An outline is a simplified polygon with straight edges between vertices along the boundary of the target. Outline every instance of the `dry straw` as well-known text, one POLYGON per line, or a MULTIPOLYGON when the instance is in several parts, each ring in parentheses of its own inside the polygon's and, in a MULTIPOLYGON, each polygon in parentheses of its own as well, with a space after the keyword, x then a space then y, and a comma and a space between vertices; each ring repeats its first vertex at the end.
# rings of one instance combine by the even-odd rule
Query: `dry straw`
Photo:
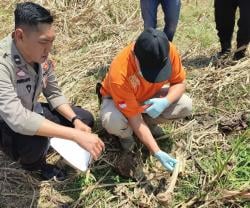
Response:
MULTIPOLYGON (((67 96, 74 103, 80 104, 98 115, 98 102, 94 92, 96 80, 93 75, 101 68, 109 65, 112 59, 122 47, 135 39, 142 29, 139 5, 137 1, 99 0, 42 0, 36 1, 51 9, 56 18, 57 37, 53 51, 52 56, 56 63, 56 71, 60 85, 67 96)), ((185 169, 185 174, 190 175, 198 171, 201 176, 201 183, 205 185, 210 177, 199 163, 202 159, 213 152, 215 142, 227 151, 230 147, 225 136, 218 131, 218 124, 222 119, 232 117, 238 113, 249 111, 250 104, 249 100, 250 65, 249 60, 245 59, 235 65, 217 69, 211 65, 205 66, 201 69, 188 70, 190 66, 186 65, 188 74, 187 89, 193 99, 194 115, 189 121, 183 120, 171 123, 171 137, 175 139, 176 145, 189 160, 185 169), (233 107, 224 106, 225 100, 232 103, 233 107)), ((20 168, 17 163, 13 163, 1 153, 0 158, 0 205, 6 204, 10 207, 34 207, 38 204, 42 207, 58 206, 63 203, 72 202, 72 199, 64 195, 70 189, 64 188, 72 183, 75 175, 59 185, 51 182, 41 184, 20 168)), ((108 203, 117 198, 119 202, 116 207, 135 207, 140 202, 142 207, 156 207, 158 203, 154 195, 146 193, 145 188, 149 188, 149 184, 131 183, 122 183, 115 189, 113 198, 108 198, 105 203, 108 203), (137 185, 144 185, 144 189, 137 185)), ((1 38, 12 30, 11 13, 14 6, 18 1, 8 1, 2 0, 0 4, 7 11, 6 15, 0 14, 0 19, 4 26, 0 31, 1 38)), ((144 168, 150 182, 157 187, 161 178, 166 176, 165 171, 159 165, 153 166, 146 163, 144 168)), ((99 169, 114 165, 110 154, 104 154, 95 168, 99 169)), ((183 53, 186 60, 191 56, 198 56, 201 51, 195 46, 192 53, 188 51, 183 53)), ((102 185, 100 181, 92 186, 86 187, 86 190, 93 190, 97 188, 116 186, 113 184, 102 185)), ((74 201, 74 206, 80 206, 84 203, 83 197, 90 193, 85 191, 78 201, 74 201)), ((98 198, 95 203, 102 202, 103 198, 98 198)))

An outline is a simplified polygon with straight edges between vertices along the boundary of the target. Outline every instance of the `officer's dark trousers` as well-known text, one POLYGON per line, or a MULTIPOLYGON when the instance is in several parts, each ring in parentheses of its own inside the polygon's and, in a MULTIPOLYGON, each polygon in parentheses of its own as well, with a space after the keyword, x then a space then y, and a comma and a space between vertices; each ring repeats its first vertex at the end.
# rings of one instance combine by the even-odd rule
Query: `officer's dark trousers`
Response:
MULTIPOLYGON (((49 145, 49 141, 47 137, 35 136, 30 136, 24 135, 17 133, 10 129, 6 123, 0 120, 0 148, 9 156, 14 160, 19 160, 23 168, 29 170, 36 170, 40 169, 45 162, 45 158, 49 145)), ((59 124, 66 126, 72 126, 72 124, 58 113, 50 110, 48 104, 42 104, 43 110, 44 115, 47 119, 59 124)), ((78 115, 85 124, 93 128, 94 123, 94 119, 91 113, 79 107, 73 107, 74 112, 78 115)))
POLYGON ((216 28, 218 32, 218 36, 220 40, 221 44, 222 50, 230 49, 231 47, 231 43, 235 22, 235 16, 237 7, 239 7, 240 13, 240 17, 238 21, 238 26, 239 28, 237 34, 237 48, 239 48, 243 46, 247 46, 250 40, 250 0, 215 0, 214 4, 215 8, 215 16, 216 28))

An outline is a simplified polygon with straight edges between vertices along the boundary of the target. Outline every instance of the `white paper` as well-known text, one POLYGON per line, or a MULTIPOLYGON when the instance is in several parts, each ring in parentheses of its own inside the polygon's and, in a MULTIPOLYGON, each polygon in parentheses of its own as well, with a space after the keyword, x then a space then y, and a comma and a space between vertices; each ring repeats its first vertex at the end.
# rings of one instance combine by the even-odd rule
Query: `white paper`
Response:
POLYGON ((50 143, 53 148, 68 162, 74 167, 82 171, 86 171, 91 161, 91 157, 90 153, 73 141, 68 140, 54 137, 50 139, 50 143))

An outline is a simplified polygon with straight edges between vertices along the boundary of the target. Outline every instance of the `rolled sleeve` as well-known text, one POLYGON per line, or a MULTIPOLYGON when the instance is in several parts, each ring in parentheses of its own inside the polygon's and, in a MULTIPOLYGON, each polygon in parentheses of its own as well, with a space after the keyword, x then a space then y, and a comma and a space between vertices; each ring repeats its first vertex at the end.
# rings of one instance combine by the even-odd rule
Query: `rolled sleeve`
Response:
POLYGON ((26 116, 24 116, 19 120, 23 120, 22 121, 21 125, 12 125, 12 128, 11 125, 12 124, 8 124, 14 131, 15 128, 16 132, 21 133, 25 135, 35 135, 38 130, 40 127, 42 123, 45 119, 45 117, 44 117, 39 114, 29 111, 31 112, 26 112, 26 116))

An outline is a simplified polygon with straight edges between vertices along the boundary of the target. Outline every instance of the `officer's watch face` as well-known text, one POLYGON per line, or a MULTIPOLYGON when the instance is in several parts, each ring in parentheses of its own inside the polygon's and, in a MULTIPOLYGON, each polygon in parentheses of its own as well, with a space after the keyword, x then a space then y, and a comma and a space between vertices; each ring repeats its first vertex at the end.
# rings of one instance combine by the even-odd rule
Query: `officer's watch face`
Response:
POLYGON ((52 47, 53 42, 55 38, 55 31, 53 25, 49 24, 39 24, 36 29, 35 29, 24 31, 23 44, 22 42, 24 52, 28 62, 43 63, 48 57, 52 47))

